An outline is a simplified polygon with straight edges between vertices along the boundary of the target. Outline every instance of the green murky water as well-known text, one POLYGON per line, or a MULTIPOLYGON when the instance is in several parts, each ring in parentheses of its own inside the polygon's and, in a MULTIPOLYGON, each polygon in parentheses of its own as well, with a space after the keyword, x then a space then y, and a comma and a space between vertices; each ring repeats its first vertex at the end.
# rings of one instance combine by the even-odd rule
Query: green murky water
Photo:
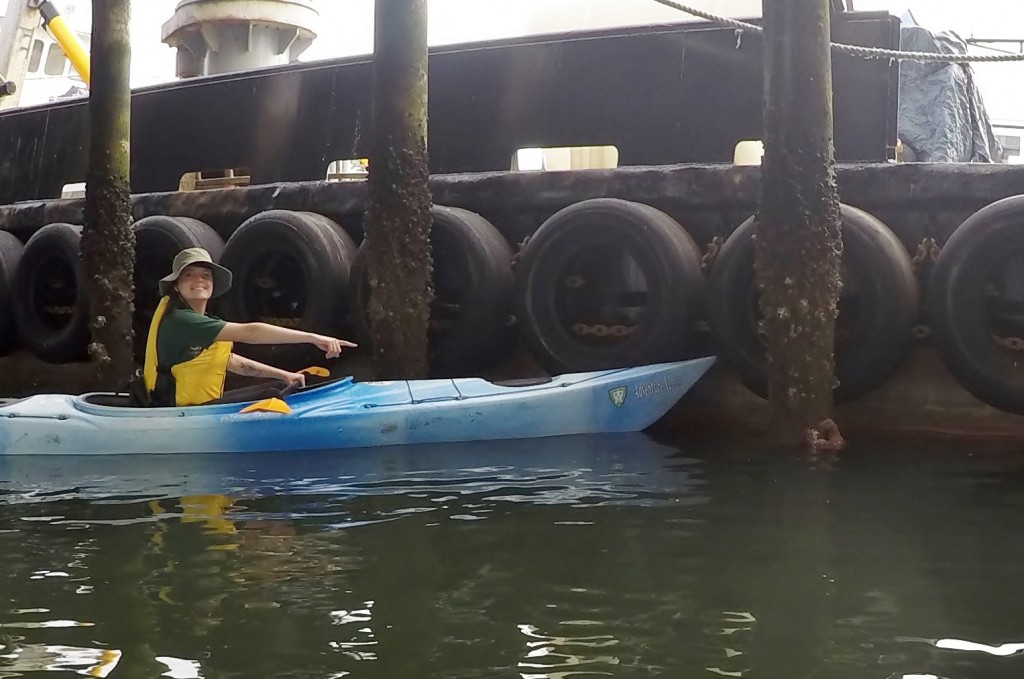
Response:
POLYGON ((801 459, 748 445, 678 445, 630 435, 319 454, 27 459, 0 459, 0 677, 404 677, 565 679, 569 677, 968 678, 1024 676, 1024 539, 1024 455, 1009 449, 861 443, 833 458, 801 459))

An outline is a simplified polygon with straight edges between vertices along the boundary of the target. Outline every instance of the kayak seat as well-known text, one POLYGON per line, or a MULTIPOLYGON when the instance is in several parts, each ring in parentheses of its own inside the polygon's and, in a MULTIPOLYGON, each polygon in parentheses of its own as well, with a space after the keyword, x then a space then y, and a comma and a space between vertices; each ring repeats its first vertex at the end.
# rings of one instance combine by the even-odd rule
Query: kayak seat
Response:
POLYGON ((547 376, 541 377, 522 378, 491 382, 496 386, 509 387, 523 387, 536 386, 552 382, 552 378, 547 376))

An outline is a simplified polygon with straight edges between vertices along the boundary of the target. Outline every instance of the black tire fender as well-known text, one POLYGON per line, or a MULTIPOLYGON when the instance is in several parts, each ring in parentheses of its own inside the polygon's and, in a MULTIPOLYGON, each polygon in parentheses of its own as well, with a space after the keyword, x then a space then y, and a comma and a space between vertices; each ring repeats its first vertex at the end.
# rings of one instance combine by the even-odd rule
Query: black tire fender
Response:
MULTIPOLYGON (((841 293, 839 327, 845 329, 847 336, 836 348, 836 375, 839 383, 833 394, 838 401, 854 398, 882 384, 896 370, 911 346, 913 325, 918 311, 919 292, 910 257, 901 243, 887 226, 867 212, 841 204, 844 278, 847 292, 841 293), (854 290, 859 302, 856 306, 847 303, 854 290)), ((709 320, 720 356, 750 390, 764 399, 767 395, 764 347, 757 330, 758 320, 756 285, 754 276, 755 224, 752 216, 730 235, 716 258, 709 277, 709 320)))
POLYGON ((87 357, 88 327, 88 304, 85 298, 84 273, 80 256, 81 226, 63 223, 55 223, 44 226, 34 233, 25 245, 14 276, 13 293, 14 310, 20 334, 25 346, 36 356, 45 362, 60 363, 82 360, 87 357))
POLYGON ((324 216, 310 212, 271 210, 254 215, 238 227, 229 238, 219 262, 233 272, 233 286, 219 301, 218 310, 229 320, 240 322, 262 321, 334 336, 344 328, 347 314, 350 271, 356 248, 350 236, 339 224, 324 216))
MULTIPOLYGON (((435 294, 428 333, 430 368, 434 376, 452 376, 469 374, 494 362, 510 344, 513 295, 512 249, 498 230, 481 215, 464 209, 434 205, 431 210, 432 222, 430 240, 433 263, 433 285, 435 294)), ((369 320, 366 315, 370 293, 366 268, 365 248, 360 247, 353 270, 353 321, 361 341, 370 343, 369 320)))
POLYGON ((224 248, 224 241, 213 228, 201 221, 192 218, 157 215, 138 220, 133 226, 136 240, 135 251, 135 304, 134 325, 136 340, 136 349, 144 352, 146 338, 152 317, 160 298, 158 284, 160 279, 170 273, 174 257, 184 248, 199 247, 207 250, 214 262, 219 262, 224 248))
POLYGON ((24 247, 20 240, 9 232, 0 230, 0 355, 6 355, 18 347, 20 342, 13 306, 11 290, 14 275, 24 247))
POLYGON ((997 344, 987 297, 986 289, 1010 257, 1024 257, 1024 194, 993 202, 967 218, 953 233, 944 245, 932 271, 929 286, 928 309, 934 341, 950 371, 968 392, 991 406, 1011 413, 1024 414, 1024 355, 1007 351, 997 344))
POLYGON ((548 218, 530 238, 521 252, 515 274, 521 326, 524 340, 540 364, 551 373, 557 373, 631 366, 679 359, 684 356, 694 335, 694 327, 703 302, 704 282, 700 267, 700 251, 688 233, 670 216, 648 205, 619 199, 589 199, 566 207, 548 218), (596 329, 606 330, 609 334, 599 338, 596 329), (614 334, 615 329, 626 329, 629 334, 614 334))

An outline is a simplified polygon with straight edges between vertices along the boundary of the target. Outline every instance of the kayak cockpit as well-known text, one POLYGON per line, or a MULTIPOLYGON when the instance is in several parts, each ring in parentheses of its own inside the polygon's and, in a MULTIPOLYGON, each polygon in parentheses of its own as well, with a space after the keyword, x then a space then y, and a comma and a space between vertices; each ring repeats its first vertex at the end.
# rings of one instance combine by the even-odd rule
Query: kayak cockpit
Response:
POLYGON ((136 405, 128 394, 112 393, 89 393, 81 397, 82 401, 91 405, 122 408, 142 408, 136 405))
MULTIPOLYGON (((75 397, 70 397, 73 408, 81 413, 106 417, 185 417, 208 416, 218 417, 237 414, 254 401, 245 401, 200 405, 159 407, 137 405, 128 393, 98 392, 91 392, 75 397)), ((340 393, 352 387, 351 376, 297 390, 285 397, 288 403, 299 403, 337 400, 340 393)))

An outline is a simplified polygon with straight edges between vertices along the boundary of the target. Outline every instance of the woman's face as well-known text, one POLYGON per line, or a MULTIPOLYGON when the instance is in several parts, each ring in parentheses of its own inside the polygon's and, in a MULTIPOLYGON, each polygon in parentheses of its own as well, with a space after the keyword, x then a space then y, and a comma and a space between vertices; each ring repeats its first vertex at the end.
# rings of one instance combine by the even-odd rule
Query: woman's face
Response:
POLYGON ((181 296, 186 302, 197 301, 207 301, 212 298, 214 288, 213 275, 210 269, 201 265, 189 265, 181 273, 176 283, 176 288, 181 296))

